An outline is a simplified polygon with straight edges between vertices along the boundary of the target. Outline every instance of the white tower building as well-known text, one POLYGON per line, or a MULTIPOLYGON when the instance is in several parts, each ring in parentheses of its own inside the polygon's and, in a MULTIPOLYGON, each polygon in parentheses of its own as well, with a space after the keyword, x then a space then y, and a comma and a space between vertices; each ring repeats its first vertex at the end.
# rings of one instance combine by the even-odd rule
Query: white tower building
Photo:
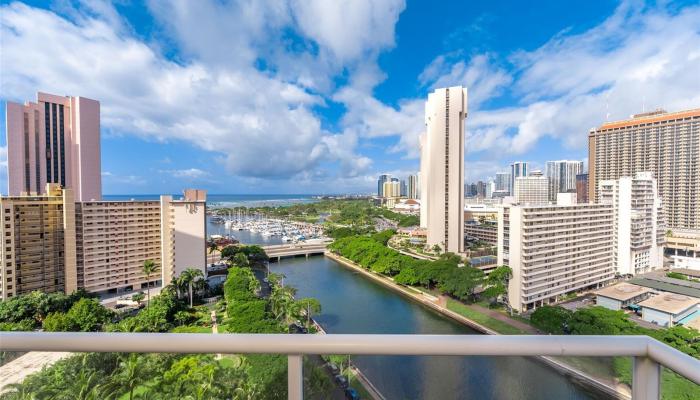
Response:
POLYGON ((663 267, 663 256, 664 226, 661 200, 658 194, 657 181, 653 177, 651 172, 641 172, 632 177, 622 177, 618 180, 603 180, 599 182, 599 203, 612 205, 614 212, 614 227, 615 241, 614 262, 617 274, 622 275, 635 275, 663 267))
POLYGON ((429 94, 425 109, 426 131, 421 140, 421 225, 427 228, 427 244, 431 246, 438 245, 445 251, 460 253, 464 251, 464 121, 467 116, 467 89, 460 86, 438 89, 429 94))

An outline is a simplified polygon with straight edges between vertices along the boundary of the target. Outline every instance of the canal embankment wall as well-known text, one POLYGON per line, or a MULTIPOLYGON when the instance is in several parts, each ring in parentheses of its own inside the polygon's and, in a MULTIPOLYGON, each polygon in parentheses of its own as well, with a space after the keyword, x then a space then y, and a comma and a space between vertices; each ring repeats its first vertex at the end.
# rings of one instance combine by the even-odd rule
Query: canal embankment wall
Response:
MULTIPOLYGON (((356 264, 350 260, 329 251, 323 254, 344 266, 360 273, 378 283, 453 320, 484 334, 498 335, 501 334, 440 305, 435 302, 435 297, 422 291, 397 284, 391 278, 367 270, 356 264)), ((614 385, 597 378, 548 356, 536 356, 535 359, 552 368, 561 374, 569 377, 583 385, 617 399, 631 400, 631 391, 623 384, 614 385)))

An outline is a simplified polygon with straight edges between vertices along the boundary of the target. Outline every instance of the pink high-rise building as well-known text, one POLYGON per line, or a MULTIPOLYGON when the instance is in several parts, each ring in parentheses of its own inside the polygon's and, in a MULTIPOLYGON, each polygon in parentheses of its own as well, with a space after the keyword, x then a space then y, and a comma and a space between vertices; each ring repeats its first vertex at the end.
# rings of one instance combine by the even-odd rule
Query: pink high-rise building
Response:
POLYGON ((46 183, 57 183, 63 187, 72 189, 76 201, 101 200, 100 121, 100 102, 82 97, 59 96, 38 92, 36 103, 30 102, 23 104, 7 102, 6 113, 8 175, 8 190, 10 196, 18 196, 22 193, 36 193, 41 194, 45 192, 46 183))

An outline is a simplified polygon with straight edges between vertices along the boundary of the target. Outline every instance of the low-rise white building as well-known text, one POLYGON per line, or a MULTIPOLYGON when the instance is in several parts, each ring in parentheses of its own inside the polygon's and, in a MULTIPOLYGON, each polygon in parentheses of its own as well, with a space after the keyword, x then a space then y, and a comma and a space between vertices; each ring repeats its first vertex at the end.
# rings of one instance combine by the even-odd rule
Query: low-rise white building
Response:
POLYGON ((665 237, 664 254, 667 260, 667 264, 672 268, 690 269, 700 271, 700 231, 692 230, 686 230, 674 229, 665 237))
POLYGON ((603 307, 613 310, 620 310, 645 300, 650 297, 653 293, 651 289, 627 283, 621 283, 616 285, 606 287, 595 292, 596 296, 596 304, 603 307))
POLYGON ((669 327, 676 325, 678 322, 698 311, 698 304, 700 304, 700 299, 695 298, 679 294, 669 293, 663 293, 646 300, 638 304, 642 310, 642 319, 662 326, 669 327))

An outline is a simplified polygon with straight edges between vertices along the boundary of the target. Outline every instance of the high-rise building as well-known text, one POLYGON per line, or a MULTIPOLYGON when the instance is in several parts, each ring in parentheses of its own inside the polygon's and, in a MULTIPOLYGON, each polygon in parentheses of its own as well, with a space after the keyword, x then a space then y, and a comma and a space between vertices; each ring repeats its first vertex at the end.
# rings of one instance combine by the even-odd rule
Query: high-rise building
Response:
POLYGON ((618 180, 604 180, 599 182, 599 203, 613 205, 614 219, 615 250, 613 260, 618 275, 629 276, 649 272, 663 267, 663 248, 665 229, 662 210, 661 200, 658 195, 656 181, 649 172, 638 173, 633 177, 622 177, 618 180))
POLYGON ((559 161, 546 161, 545 174, 549 181, 549 199, 552 201, 556 201, 557 193, 567 193, 576 191, 576 175, 583 173, 583 161, 557 160, 559 161))
POLYGON ((407 197, 410 199, 418 199, 418 179, 416 175, 409 175, 408 178, 407 197))
POLYGON ((385 181, 386 182, 391 181, 391 175, 385 174, 383 174, 379 176, 378 181, 378 189, 377 191, 378 197, 385 197, 384 194, 383 189, 385 181))
POLYGON ((600 181, 620 178, 624 176, 632 176, 638 172, 650 171, 658 182, 659 195, 663 200, 663 209, 669 228, 700 229, 700 109, 670 113, 660 110, 649 113, 634 115, 632 119, 605 123, 589 132, 589 198, 593 201, 599 201, 600 181))
POLYGON ((383 188, 383 198, 391 198, 400 197, 400 192, 401 188, 400 186, 400 182, 392 180, 393 181, 388 181, 384 183, 383 188))
POLYGON ((79 288, 95 293, 118 293, 139 290, 151 285, 167 284, 186 268, 198 268, 204 272, 206 265, 206 192, 199 190, 187 190, 182 200, 173 200, 171 196, 161 196, 161 201, 108 201, 74 202, 70 189, 61 189, 59 184, 49 184, 45 195, 25 195, 14 197, 0 197, 1 213, 6 222, 0 238, 6 245, 1 252, 5 265, 0 272, 0 300, 37 290, 45 292, 63 292, 70 293, 79 288), (152 260, 161 270, 149 278, 142 273, 144 260, 152 260))
POLYGON ((476 196, 480 198, 485 198, 486 196, 486 183, 482 181, 478 181, 476 184, 476 196))
POLYGON ((496 177, 495 184, 496 184, 495 191, 506 192, 510 194, 511 186, 511 177, 510 173, 506 172, 500 172, 496 173, 496 177))
POLYGON ((508 295, 509 304, 516 310, 525 311, 555 302, 568 293, 591 288, 598 288, 614 278, 615 272, 613 261, 613 207, 606 204, 563 204, 530 206, 522 205, 502 206, 498 216, 498 265, 508 265, 512 270, 512 278, 509 282, 508 295))
POLYGON ((514 192, 515 201, 520 204, 526 204, 530 205, 545 204, 549 203, 549 183, 548 178, 539 173, 533 173, 531 176, 517 177, 515 181, 514 192))
POLYGON ((589 187, 588 189, 589 182, 588 177, 588 173, 584 173, 576 176, 576 185, 577 203, 589 203, 589 187))
POLYGON ((519 177, 524 177, 528 176, 529 172, 528 163, 526 162, 515 162, 510 165, 511 170, 510 175, 510 185, 508 189, 510 194, 514 196, 515 183, 515 179, 519 177))
POLYGON ((402 179, 400 182, 400 196, 403 197, 407 197, 408 195, 408 190, 406 180, 402 179))
POLYGON ((22 104, 7 102, 6 111, 7 154, 8 172, 8 192, 10 196, 18 196, 22 193, 31 193, 44 194, 47 183, 55 183, 72 190, 76 201, 101 200, 100 135, 100 102, 82 97, 59 96, 38 92, 37 103, 29 102, 22 104))
POLYGON ((72 190, 62 188, 57 184, 47 184, 41 195, 0 197, 0 213, 4 225, 0 233, 0 238, 3 244, 0 253, 3 265, 0 271, 0 299, 5 299, 37 290, 45 292, 72 292, 78 288, 76 277, 75 223, 73 210, 74 204, 72 190))
POLYGON ((425 109, 426 132, 421 139, 421 223, 427 227, 427 244, 431 246, 438 245, 445 251, 460 253, 464 252, 464 122, 467 116, 467 90, 460 86, 438 89, 429 94, 425 109))
POLYGON ((492 198, 493 194, 495 191, 495 183, 494 181, 490 181, 486 183, 485 192, 485 198, 489 199, 492 198))
POLYGON ((76 204, 76 218, 77 277, 78 286, 95 293, 120 292, 127 290, 139 290, 148 286, 155 286, 162 282, 160 269, 150 277, 146 277, 142 272, 144 261, 151 260, 159 268, 163 265, 161 257, 161 208, 159 200, 151 201, 106 201, 84 202, 76 204))

